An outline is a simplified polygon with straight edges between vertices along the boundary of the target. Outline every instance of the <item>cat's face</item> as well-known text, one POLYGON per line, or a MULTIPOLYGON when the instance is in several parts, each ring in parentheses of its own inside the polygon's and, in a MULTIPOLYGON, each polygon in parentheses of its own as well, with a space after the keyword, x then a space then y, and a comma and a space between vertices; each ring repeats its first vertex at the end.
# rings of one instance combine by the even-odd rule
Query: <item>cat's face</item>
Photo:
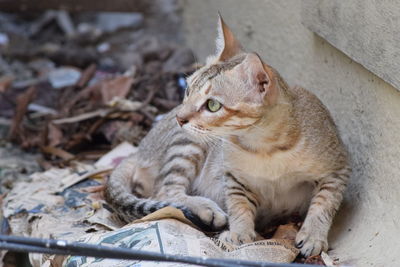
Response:
POLYGON ((224 44, 216 56, 209 59, 206 65, 190 76, 187 80, 188 86, 184 100, 177 114, 177 120, 182 128, 196 135, 225 136, 234 135, 255 125, 263 116, 267 108, 276 102, 278 92, 273 70, 263 63, 256 53, 244 53, 225 24, 221 21, 221 31, 224 44))

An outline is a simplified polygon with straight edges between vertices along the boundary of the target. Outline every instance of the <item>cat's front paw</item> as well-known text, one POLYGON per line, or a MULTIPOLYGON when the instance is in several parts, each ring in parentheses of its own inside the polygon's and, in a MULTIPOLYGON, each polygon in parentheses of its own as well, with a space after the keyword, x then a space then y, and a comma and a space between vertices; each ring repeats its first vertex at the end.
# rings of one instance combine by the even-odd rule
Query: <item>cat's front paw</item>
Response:
POLYGON ((297 233, 296 240, 296 247, 300 249, 301 254, 305 257, 308 257, 314 255, 319 255, 322 251, 326 251, 328 248, 327 235, 322 233, 315 229, 307 228, 303 226, 299 232, 297 233))
POLYGON ((190 197, 185 204, 193 213, 197 215, 202 222, 207 226, 209 231, 220 231, 227 227, 228 222, 228 218, 225 212, 213 201, 209 199, 202 197, 194 196, 196 197, 190 197))
POLYGON ((231 243, 235 245, 241 245, 246 243, 250 243, 255 241, 257 235, 255 231, 253 230, 249 230, 238 232, 227 230, 229 231, 225 231, 219 235, 219 239, 220 239, 226 242, 231 243))

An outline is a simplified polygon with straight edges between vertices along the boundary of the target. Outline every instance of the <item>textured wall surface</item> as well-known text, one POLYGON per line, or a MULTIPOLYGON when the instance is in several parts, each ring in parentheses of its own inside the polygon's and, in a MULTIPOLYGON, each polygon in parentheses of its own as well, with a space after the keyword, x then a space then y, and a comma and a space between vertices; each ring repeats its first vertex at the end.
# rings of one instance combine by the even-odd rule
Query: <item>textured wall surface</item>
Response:
POLYGON ((248 51, 257 51, 267 63, 275 67, 291 85, 300 85, 314 92, 325 104, 329 109, 353 158, 354 175, 346 195, 346 200, 337 216, 330 238, 330 244, 333 250, 330 254, 339 256, 341 262, 355 263, 359 266, 394 266, 400 264, 398 254, 400 247, 398 237, 400 233, 400 176, 400 133, 400 92, 312 32, 302 24, 302 1, 288 0, 277 1, 269 0, 217 0, 185 0, 183 13, 186 30, 186 40, 196 53, 201 61, 214 50, 214 39, 216 35, 217 12, 219 11, 248 51))
POLYGON ((311 30, 315 32, 342 51, 371 71, 400 90, 400 3, 395 1, 354 0, 350 1, 303 0, 303 23, 311 30))

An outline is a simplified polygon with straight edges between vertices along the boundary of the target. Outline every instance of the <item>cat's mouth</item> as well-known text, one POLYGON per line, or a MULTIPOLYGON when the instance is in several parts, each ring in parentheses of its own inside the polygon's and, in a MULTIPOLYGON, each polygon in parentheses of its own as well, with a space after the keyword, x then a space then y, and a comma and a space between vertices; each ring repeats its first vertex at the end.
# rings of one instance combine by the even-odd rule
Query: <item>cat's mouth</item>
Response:
POLYGON ((210 133, 211 132, 210 130, 198 125, 189 124, 185 127, 182 128, 189 132, 195 134, 200 135, 206 135, 210 133))
POLYGON ((183 127, 182 127, 191 137, 197 141, 199 141, 206 144, 211 142, 214 143, 216 138, 215 139, 215 134, 213 134, 211 130, 198 125, 197 125, 188 124, 183 127))

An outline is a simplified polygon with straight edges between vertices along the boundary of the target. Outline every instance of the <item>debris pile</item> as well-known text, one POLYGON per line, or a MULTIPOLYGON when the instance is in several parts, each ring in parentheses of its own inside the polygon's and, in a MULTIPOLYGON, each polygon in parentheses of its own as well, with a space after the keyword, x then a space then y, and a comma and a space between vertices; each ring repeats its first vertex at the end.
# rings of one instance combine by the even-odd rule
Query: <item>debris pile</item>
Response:
POLYGON ((146 17, 139 13, 95 13, 70 15, 63 11, 48 11, 39 15, 21 15, 0 13, 0 135, 28 150, 39 150, 44 156, 40 161, 41 166, 46 169, 53 165, 65 166, 73 159, 97 159, 106 151, 117 144, 126 141, 137 144, 150 128, 158 116, 178 105, 182 98, 185 87, 184 77, 194 70, 194 57, 189 49, 157 35, 156 30, 147 25, 146 17))
MULTIPOLYGON (((179 37, 174 40, 170 33, 168 38, 154 27, 158 23, 148 23, 147 17, 140 13, 85 13, 71 15, 64 11, 48 11, 41 14, 14 14, 0 13, 0 155, 6 153, 11 156, 9 140, 25 150, 40 152, 41 156, 37 159, 40 166, 47 171, 29 176, 28 180, 16 182, 16 174, 24 171, 27 175, 39 169, 33 162, 36 156, 19 157, 19 152, 13 153, 20 158, 20 163, 12 165, 15 157, 0 160, 0 193, 12 190, 6 195, 1 195, 0 200, 4 197, 1 217, 8 228, 1 231, 17 235, 44 237, 56 237, 74 240, 86 233, 100 233, 118 229, 121 225, 114 225, 103 196, 104 183, 108 175, 122 157, 130 153, 157 120, 164 114, 179 104, 183 97, 186 84, 184 78, 195 70, 194 57, 189 49, 178 44, 179 37)), ((299 227, 297 223, 285 227, 267 229, 264 237, 286 240, 291 242, 289 262, 299 253, 292 243, 299 227)), ((324 264, 325 259, 315 257, 304 261, 308 263, 324 264)), ((161 31, 167 26, 159 23, 161 31)))

